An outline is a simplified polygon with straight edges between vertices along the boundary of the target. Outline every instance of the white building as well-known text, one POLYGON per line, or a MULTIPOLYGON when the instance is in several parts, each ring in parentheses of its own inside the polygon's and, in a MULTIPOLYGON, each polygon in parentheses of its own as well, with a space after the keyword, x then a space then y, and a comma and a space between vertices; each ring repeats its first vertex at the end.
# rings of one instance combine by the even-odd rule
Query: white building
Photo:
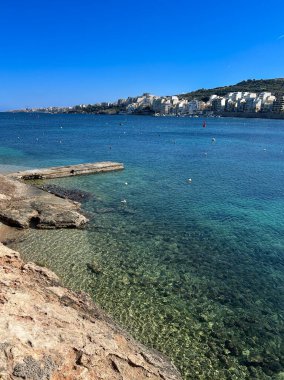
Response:
POLYGON ((212 107, 212 111, 216 113, 219 113, 224 111, 226 105, 226 101, 228 101, 223 97, 221 97, 217 96, 213 98, 211 103, 212 107))
POLYGON ((189 102, 188 103, 187 107, 188 111, 189 114, 193 114, 198 112, 199 110, 200 112, 200 106, 201 102, 196 99, 194 99, 189 102))
POLYGON ((161 114, 167 115, 168 114, 172 112, 172 105, 171 100, 167 99, 169 100, 164 101, 161 105, 161 114))
POLYGON ((179 101, 178 102, 175 106, 175 110, 177 114, 186 114, 188 111, 188 100, 184 99, 183 99, 179 101))

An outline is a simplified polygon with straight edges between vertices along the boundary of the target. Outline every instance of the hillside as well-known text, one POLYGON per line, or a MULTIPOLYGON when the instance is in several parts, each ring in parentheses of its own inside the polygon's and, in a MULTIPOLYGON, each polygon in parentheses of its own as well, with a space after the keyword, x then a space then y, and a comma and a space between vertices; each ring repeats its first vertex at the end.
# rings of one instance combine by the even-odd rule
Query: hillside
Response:
POLYGON ((189 100, 195 98, 200 100, 207 101, 211 95, 215 94, 220 96, 224 96, 229 92, 254 92, 259 93, 265 91, 271 92, 274 94, 279 92, 284 93, 284 78, 275 78, 277 79, 272 79, 248 80, 242 81, 236 84, 222 87, 218 87, 211 89, 201 89, 184 94, 177 95, 181 98, 185 98, 189 100))

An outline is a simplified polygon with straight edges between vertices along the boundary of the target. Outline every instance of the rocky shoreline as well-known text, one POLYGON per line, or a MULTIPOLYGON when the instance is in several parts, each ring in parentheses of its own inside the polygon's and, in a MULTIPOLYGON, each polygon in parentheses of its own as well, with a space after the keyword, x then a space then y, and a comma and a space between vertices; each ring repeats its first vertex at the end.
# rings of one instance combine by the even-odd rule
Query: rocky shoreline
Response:
POLYGON ((21 182, 15 179, 0 175, 0 220, 8 225, 23 228, 27 228, 32 227, 49 229, 56 228, 77 228, 83 226, 88 220, 80 211, 80 203, 71 201, 57 196, 38 188, 21 182))
POLYGON ((106 162, 100 162, 39 169, 34 169, 10 173, 4 176, 0 174, 0 221, 10 226, 14 226, 22 228, 34 227, 43 229, 64 228, 77 228, 83 226, 88 220, 80 211, 80 201, 84 200, 90 195, 81 191, 72 190, 66 190, 54 185, 32 186, 22 182, 25 180, 48 179, 109 172, 112 171, 124 170, 123 164, 114 162, 106 162))
POLYGON ((58 228, 77 228, 83 226, 88 220, 80 211, 80 203, 74 200, 88 195, 75 192, 69 193, 60 188, 48 187, 43 189, 23 183, 12 177, 0 175, 0 326, 0 379, 7 380, 25 379, 30 380, 168 380, 181 380, 181 376, 175 367, 165 356, 138 343, 126 332, 115 324, 101 309, 94 304, 89 296, 83 293, 76 293, 63 287, 55 274, 49 270, 31 263, 24 263, 18 253, 3 245, 20 237, 21 229, 33 227, 49 229, 58 228))
POLYGON ((52 272, 47 269, 31 263, 24 263, 18 253, 0 244, 0 378, 7 380, 25 379, 30 380, 92 380, 143 380, 181 380, 181 376, 172 363, 161 354, 138 343, 112 321, 103 311, 98 308, 86 294, 73 292, 61 286, 59 278, 52 272))

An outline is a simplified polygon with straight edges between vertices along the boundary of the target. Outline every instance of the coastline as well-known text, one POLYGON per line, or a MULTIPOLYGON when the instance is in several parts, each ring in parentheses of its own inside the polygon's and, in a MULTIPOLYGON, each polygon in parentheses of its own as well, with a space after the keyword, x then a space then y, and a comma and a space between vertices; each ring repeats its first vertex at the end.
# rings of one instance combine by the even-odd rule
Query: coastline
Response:
POLYGON ((17 378, 42 380, 46 379, 55 380, 66 378, 73 380, 109 379, 142 380, 181 380, 181 376, 176 368, 165 356, 138 343, 126 332, 118 326, 98 307, 94 304, 89 296, 83 293, 79 294, 62 287, 59 278, 49 270, 31 263, 24 263, 21 259, 19 253, 8 248, 0 243, 0 269, 1 275, 0 298, 0 334, 1 338, 0 347, 0 376, 4 378, 17 378))
MULTIPOLYGON (((99 113, 69 112, 71 113, 65 112, 43 112, 13 111, 1 111, 0 113, 30 114, 53 115, 83 115, 87 116, 91 115, 100 116, 136 116, 163 117, 167 117, 198 118, 241 118, 256 119, 279 120, 284 120, 284 113, 280 114, 272 113, 267 113, 253 112, 249 113, 239 112, 225 112, 211 115, 209 114, 177 115, 172 114, 162 115, 158 116, 154 114, 144 113, 119 113, 121 112, 113 113, 99 113)), ((2 169, 0 166, 1 172, 2 174, 2 169)), ((12 170, 8 168, 9 172, 12 170)))
MULTIPOLYGON (((47 379, 56 380, 68 377, 69 380, 91 380, 96 379, 117 380, 121 379, 130 380, 181 380, 180 373, 167 357, 157 351, 148 348, 137 342, 125 331, 121 328, 95 304, 87 294, 74 292, 62 286, 57 275, 48 269, 32 263, 23 262, 19 253, 10 249, 6 245, 20 238, 24 230, 10 226, 0 222, 0 271, 1 275, 0 288, 0 377, 43 380, 47 379)), ((18 183, 20 187, 27 186, 14 179, 12 184, 18 183)), ((42 202, 48 205, 50 199, 44 198, 42 202)), ((2 181, 2 191, 6 182, 2 181)), ((5 202, 6 194, 1 194, 5 202)), ((7 176, 1 176, 3 180, 7 176)))
POLYGON ((281 323, 275 320, 281 311, 281 273, 277 284, 270 278, 269 273, 278 273, 283 239, 277 231, 282 220, 281 172, 284 163, 281 143, 283 136, 282 122, 259 120, 221 118, 208 120, 206 130, 202 129, 202 119, 102 117, 90 116, 23 115, 14 121, 14 115, 5 115, 3 124, 14 128, 2 128, 4 144, 16 149, 4 153, 3 162, 24 164, 31 167, 46 167, 83 161, 88 162, 95 158, 124 161, 127 166, 127 171, 101 176, 86 176, 47 181, 48 184, 86 191, 93 195, 81 204, 91 222, 86 229, 41 231, 30 229, 24 231, 22 237, 8 246, 19 252, 26 263, 30 261, 49 268, 59 275, 66 287, 75 291, 84 291, 122 326, 145 345, 156 348, 170 357, 187 379, 236 377, 240 378, 276 376, 281 358, 277 345, 281 323), (89 264, 98 264, 99 273, 92 273, 89 264), (226 339, 231 341, 227 352, 223 351, 226 339), (266 347, 274 355, 268 357, 261 347, 266 347), (185 184, 185 176, 192 178, 192 185, 185 184), (261 358, 256 366, 250 366, 256 357, 261 358), (34 139, 42 135, 46 135, 37 144, 34 139), (211 136, 216 137, 217 144, 211 144, 211 136), (273 327, 273 331, 266 331, 267 324, 273 327), (262 302, 261 306, 253 302, 257 298, 262 302), (26 133, 17 141, 24 127, 26 133), (65 145, 53 143, 61 139, 65 145), (250 355, 241 354, 248 348, 250 355), (248 177, 256 180, 247 184, 248 177), (83 138, 79 146, 77 136, 83 138), (128 200, 126 205, 120 202, 124 199, 128 200), (201 152, 208 152, 207 157, 201 152))
POLYGON ((279 120, 283 120, 284 118, 284 112, 283 114, 263 113, 251 113, 233 112, 228 112, 224 113, 221 113, 220 116, 223 117, 237 118, 262 119, 279 120))
POLYGON ((50 179, 107 172, 121 170, 124 168, 123 164, 110 162, 99 162, 93 163, 55 167, 40 169, 34 169, 12 173, 5 175, 0 175, 0 197, 1 201, 0 208, 0 220, 10 226, 15 226, 23 228, 34 227, 43 229, 64 228, 77 228, 82 226, 88 222, 88 219, 82 214, 79 202, 72 200, 66 196, 57 196, 51 191, 24 183, 24 180, 29 180, 50 179))

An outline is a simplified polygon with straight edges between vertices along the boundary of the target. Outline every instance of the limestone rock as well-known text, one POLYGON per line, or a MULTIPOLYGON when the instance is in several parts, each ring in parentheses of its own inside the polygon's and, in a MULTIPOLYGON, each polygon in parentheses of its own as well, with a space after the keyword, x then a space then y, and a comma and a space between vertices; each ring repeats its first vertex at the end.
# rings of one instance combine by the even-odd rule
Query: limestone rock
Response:
POLYGON ((87 222, 87 218, 79 212, 79 204, 66 199, 63 199, 32 186, 20 182, 14 179, 0 175, 0 192, 1 196, 0 209, 0 220, 6 224, 23 228, 33 227, 50 229, 53 228, 74 228, 79 227, 87 222))
POLYGON ((61 286, 58 277, 50 271, 31 263, 24 264, 17 253, 0 244, 0 379, 55 380, 181 380, 179 373, 173 365, 160 353, 148 349, 136 342, 99 309, 86 294, 78 294, 61 286))

